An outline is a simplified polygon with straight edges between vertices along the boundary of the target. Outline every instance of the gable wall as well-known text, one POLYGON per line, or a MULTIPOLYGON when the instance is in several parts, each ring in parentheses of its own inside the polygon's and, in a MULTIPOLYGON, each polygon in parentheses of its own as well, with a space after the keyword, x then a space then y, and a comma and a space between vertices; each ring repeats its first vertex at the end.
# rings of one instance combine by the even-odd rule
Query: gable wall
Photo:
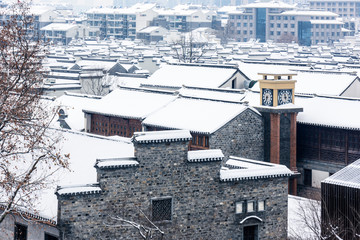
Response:
POLYGON ((226 157, 231 155, 236 156, 258 160, 264 160, 264 124, 261 116, 249 109, 247 109, 232 120, 224 126, 211 135, 209 140, 211 149, 221 149, 226 157))
MULTIPOLYGON (((59 196, 59 226, 64 235, 64 239, 100 239, 141 239, 138 231, 134 227, 114 226, 124 224, 120 221, 111 221, 110 216, 120 217, 150 226, 139 209, 151 219, 151 198, 172 196, 172 221, 155 223, 165 234, 163 239, 241 239, 243 227, 250 224, 258 224, 259 232, 259 239, 286 239, 287 233, 287 178, 260 179, 235 182, 219 182, 219 176, 220 162, 190 163, 186 161, 188 142, 171 142, 173 143, 145 144, 135 144, 135 155, 140 163, 138 167, 108 170, 98 169, 98 179, 103 190, 101 194, 71 196, 59 196), (235 201, 266 200, 266 210, 262 212, 235 214, 235 201), (252 219, 240 224, 244 217, 255 215, 261 218, 263 222, 252 219)), ((155 239, 160 236, 155 233, 155 239)))

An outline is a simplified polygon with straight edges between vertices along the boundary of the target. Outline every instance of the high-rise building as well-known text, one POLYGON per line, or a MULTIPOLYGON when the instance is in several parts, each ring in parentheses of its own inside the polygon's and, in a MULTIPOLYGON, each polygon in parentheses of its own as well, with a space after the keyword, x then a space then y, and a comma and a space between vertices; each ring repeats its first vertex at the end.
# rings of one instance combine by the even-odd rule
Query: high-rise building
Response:
POLYGON ((308 45, 320 43, 327 43, 335 41, 343 37, 342 28, 344 24, 342 21, 337 19, 338 15, 327 11, 311 11, 297 10, 294 6, 276 1, 264 3, 254 3, 245 5, 239 10, 233 12, 229 12, 229 20, 227 28, 228 37, 238 41, 247 41, 252 38, 258 39, 262 42, 269 40, 277 42, 290 42, 295 41, 302 45, 308 45))

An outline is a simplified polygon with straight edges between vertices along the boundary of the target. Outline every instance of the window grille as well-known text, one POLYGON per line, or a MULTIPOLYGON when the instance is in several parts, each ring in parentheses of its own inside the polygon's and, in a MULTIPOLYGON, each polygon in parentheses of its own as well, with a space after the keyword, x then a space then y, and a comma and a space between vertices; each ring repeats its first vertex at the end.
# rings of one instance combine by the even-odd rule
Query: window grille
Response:
POLYGON ((172 199, 170 198, 166 198, 168 199, 160 199, 152 200, 152 217, 153 221, 158 221, 171 220, 172 206, 172 199))

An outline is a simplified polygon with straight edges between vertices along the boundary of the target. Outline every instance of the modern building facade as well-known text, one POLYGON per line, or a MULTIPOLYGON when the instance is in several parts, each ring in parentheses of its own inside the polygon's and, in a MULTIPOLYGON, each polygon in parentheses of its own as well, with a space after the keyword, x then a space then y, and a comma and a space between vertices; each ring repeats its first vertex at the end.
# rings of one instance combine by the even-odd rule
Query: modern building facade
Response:
POLYGON ((293 41, 297 42, 301 45, 308 45, 322 43, 330 43, 343 37, 342 28, 344 23, 337 19, 338 15, 334 13, 321 11, 310 11, 296 10, 294 6, 279 2, 273 2, 264 3, 256 3, 244 5, 242 10, 235 11, 229 13, 229 20, 227 29, 229 37, 238 41, 242 41, 246 42, 250 39, 257 39, 263 42, 270 40, 277 42, 285 42, 290 43, 293 41))
POLYGON ((106 38, 113 37, 119 39, 124 39, 126 38, 135 39, 137 31, 149 26, 150 23, 157 14, 153 9, 155 6, 155 4, 137 4, 129 8, 124 9, 108 8, 97 8, 87 11, 87 25, 89 28, 89 37, 95 37, 106 38))
POLYGON ((360 17, 360 2, 358 1, 352 0, 354 1, 348 0, 309 0, 310 9, 313 9, 327 11, 335 13, 339 15, 340 17, 345 18, 349 18, 360 17))

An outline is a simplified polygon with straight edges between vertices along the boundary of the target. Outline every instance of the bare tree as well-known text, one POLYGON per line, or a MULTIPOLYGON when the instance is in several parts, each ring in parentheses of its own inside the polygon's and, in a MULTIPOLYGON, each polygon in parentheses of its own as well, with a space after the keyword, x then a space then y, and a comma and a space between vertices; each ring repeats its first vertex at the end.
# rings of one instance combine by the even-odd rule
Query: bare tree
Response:
POLYGON ((140 209, 139 210, 141 214, 146 220, 149 226, 148 226, 144 223, 142 223, 131 220, 126 219, 119 216, 111 217, 109 217, 113 220, 121 222, 121 224, 116 226, 123 227, 132 227, 138 230, 139 233, 142 238, 146 240, 151 239, 156 235, 154 234, 160 234, 160 238, 162 239, 164 235, 164 232, 148 218, 144 212, 140 209))
POLYGON ((193 32, 189 32, 188 37, 185 35, 180 36, 180 40, 176 41, 171 45, 172 49, 175 53, 176 57, 180 62, 189 63, 194 63, 199 62, 199 61, 203 55, 207 52, 208 48, 208 44, 204 42, 200 42, 195 39, 192 33, 193 32))
POLYGON ((34 29, 33 16, 29 15, 29 8, 27 3, 17 1, 5 14, 10 17, 3 22, 0 31, 0 117, 0 203, 1 207, 0 224, 7 215, 20 209, 33 209, 37 197, 40 190, 47 186, 50 180, 50 176, 58 169, 67 167, 67 156, 60 154, 57 144, 61 138, 49 130, 49 125, 56 114, 56 109, 52 109, 42 97, 40 91, 43 81, 42 61, 46 52, 34 29))
MULTIPOLYGON (((360 222, 346 221, 350 219, 343 215, 339 218, 334 218, 328 217, 332 215, 328 210, 324 204, 321 207, 321 201, 317 201, 309 199, 300 202, 296 210, 296 214, 299 222, 293 222, 291 223, 302 231, 296 231, 290 228, 290 234, 289 239, 294 240, 328 240, 359 239, 360 235, 359 228, 360 230, 360 222), (344 221, 352 223, 346 228, 344 228, 344 221), (325 217, 328 220, 321 219, 325 217)), ((353 209, 350 211, 353 215, 357 215, 357 219, 360 219, 360 213, 353 209)))
POLYGON ((290 34, 287 34, 283 33, 280 37, 277 42, 280 43, 288 43, 297 42, 297 41, 296 37, 290 34))
POLYGON ((108 93, 109 91, 109 87, 112 83, 113 82, 113 78, 107 74, 105 74, 101 71, 93 71, 95 72, 86 73, 81 75, 81 77, 82 91, 87 94, 102 96, 108 93))

